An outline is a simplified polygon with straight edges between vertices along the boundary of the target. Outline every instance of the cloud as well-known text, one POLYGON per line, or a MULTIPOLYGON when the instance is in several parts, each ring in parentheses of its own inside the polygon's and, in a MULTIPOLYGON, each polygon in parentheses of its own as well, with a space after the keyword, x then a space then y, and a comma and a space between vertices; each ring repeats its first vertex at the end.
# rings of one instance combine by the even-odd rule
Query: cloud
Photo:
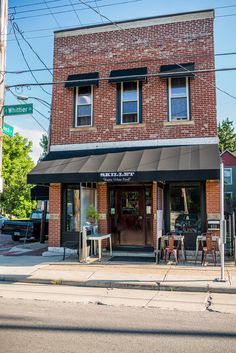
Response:
POLYGON ((33 151, 30 155, 36 164, 38 160, 43 151, 39 144, 39 142, 41 138, 43 133, 42 132, 38 130, 34 130, 29 128, 22 128, 18 126, 14 126, 14 132, 19 132, 20 134, 21 135, 29 139, 33 144, 33 151))

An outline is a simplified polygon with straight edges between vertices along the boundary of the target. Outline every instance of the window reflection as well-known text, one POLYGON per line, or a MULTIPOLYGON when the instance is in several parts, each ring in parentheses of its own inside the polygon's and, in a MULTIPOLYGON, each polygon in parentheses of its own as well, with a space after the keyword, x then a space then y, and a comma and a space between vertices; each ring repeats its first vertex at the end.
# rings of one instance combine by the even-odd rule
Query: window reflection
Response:
POLYGON ((66 209, 66 231, 69 232, 75 232, 80 230, 80 193, 79 189, 72 188, 68 187, 66 191, 66 198, 67 202, 66 209))
POLYGON ((122 212, 123 214, 127 214, 138 215, 139 213, 139 192, 122 192, 122 212))
POLYGON ((170 186, 170 230, 177 232, 180 234, 185 233, 196 233, 201 232, 201 209, 200 190, 200 186, 183 187, 181 186, 170 186))

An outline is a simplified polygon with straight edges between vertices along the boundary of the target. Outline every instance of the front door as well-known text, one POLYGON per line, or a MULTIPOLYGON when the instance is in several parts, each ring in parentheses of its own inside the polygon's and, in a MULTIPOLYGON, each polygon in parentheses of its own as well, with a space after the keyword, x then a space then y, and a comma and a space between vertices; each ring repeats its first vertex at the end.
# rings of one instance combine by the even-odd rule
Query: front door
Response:
POLYGON ((142 246, 146 245, 145 228, 145 189, 142 187, 125 187, 116 191, 116 197, 117 215, 116 217, 117 245, 142 246))

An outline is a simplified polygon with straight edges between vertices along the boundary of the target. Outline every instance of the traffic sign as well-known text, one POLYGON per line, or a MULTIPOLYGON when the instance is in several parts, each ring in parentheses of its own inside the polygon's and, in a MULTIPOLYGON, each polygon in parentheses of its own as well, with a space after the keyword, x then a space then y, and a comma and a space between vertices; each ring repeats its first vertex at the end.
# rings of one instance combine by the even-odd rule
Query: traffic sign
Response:
POLYGON ((31 103, 32 104, 15 105, 8 105, 4 106, 4 116, 15 115, 32 114, 33 112, 33 104, 31 103))
POLYGON ((7 135, 12 137, 14 134, 14 130, 13 126, 9 125, 5 123, 3 125, 3 133, 5 133, 7 135))

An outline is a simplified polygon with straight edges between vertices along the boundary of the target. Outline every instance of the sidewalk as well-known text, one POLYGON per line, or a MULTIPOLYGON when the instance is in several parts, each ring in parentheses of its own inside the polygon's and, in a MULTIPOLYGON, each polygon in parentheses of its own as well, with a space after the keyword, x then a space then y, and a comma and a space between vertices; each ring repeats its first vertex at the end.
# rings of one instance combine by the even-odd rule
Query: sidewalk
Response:
POLYGON ((68 285, 87 287, 140 289, 164 291, 169 290, 173 291, 202 292, 229 293, 236 294, 236 268, 233 263, 227 263, 225 267, 225 276, 228 281, 224 283, 215 281, 220 275, 220 266, 209 266, 203 267, 199 265, 176 265, 171 263, 158 265, 154 263, 139 263, 112 262, 108 262, 106 258, 102 263, 95 261, 88 264, 78 263, 76 257, 72 257, 63 262, 61 256, 46 257, 38 256, 32 256, 28 253, 20 256, 8 256, 0 255, 0 281, 68 285))

